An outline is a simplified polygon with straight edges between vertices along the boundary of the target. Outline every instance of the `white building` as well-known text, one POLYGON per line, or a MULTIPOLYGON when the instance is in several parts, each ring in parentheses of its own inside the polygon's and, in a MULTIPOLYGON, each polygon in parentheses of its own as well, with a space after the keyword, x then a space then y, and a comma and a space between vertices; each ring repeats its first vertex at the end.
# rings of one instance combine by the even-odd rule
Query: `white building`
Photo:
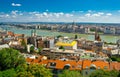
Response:
POLYGON ((31 45, 32 47, 33 45, 32 44, 28 44, 27 47, 27 52, 31 53, 30 52, 31 45))
POLYGON ((4 45, 0 45, 0 50, 4 48, 9 48, 9 45, 7 44, 2 44, 4 45))
POLYGON ((119 54, 120 56, 120 50, 118 49, 113 49, 115 50, 111 50, 111 55, 118 55, 119 54))

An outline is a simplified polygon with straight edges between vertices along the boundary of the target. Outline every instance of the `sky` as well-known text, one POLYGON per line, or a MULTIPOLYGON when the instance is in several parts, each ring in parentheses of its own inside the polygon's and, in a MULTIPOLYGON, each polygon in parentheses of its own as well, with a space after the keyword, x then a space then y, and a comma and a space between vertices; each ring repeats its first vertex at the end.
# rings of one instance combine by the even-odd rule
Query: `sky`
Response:
POLYGON ((120 23, 120 0, 0 0, 0 22, 74 22, 89 22, 106 23, 120 23))

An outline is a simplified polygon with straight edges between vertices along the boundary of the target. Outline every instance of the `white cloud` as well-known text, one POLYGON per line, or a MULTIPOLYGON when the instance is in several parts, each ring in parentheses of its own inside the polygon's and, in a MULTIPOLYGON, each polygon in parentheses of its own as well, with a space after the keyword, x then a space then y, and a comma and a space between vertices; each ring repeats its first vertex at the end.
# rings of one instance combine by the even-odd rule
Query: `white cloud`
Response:
POLYGON ((105 14, 108 16, 112 16, 112 14, 110 13, 105 14))
POLYGON ((85 14, 85 17, 99 17, 104 15, 104 13, 102 12, 99 12, 95 13, 89 13, 85 14))
POLYGON ((58 18, 60 17, 59 13, 53 13, 54 16, 58 18))
POLYGON ((33 15, 35 14, 38 14, 40 12, 35 11, 34 12, 30 12, 28 13, 33 15))
POLYGON ((57 14, 61 15, 65 15, 64 14, 63 12, 61 12, 57 14))
POLYGON ((18 17, 14 15, 10 17, 15 18, 18 17))
POLYGON ((1 16, 0 14, 0 18, 7 18, 11 15, 7 14, 2 14, 1 16))
POLYGON ((6 13, 5 17, 9 17, 11 15, 7 14, 6 13))
POLYGON ((51 13, 48 15, 51 17, 54 15, 51 13))
POLYGON ((17 4, 13 3, 10 5, 15 6, 21 6, 21 4, 17 4))
POLYGON ((58 12, 60 13, 53 13, 54 16, 58 18, 61 16, 65 15, 64 14, 63 12, 58 12))
POLYGON ((22 13, 18 14, 22 16, 24 14, 22 13))
POLYGON ((11 11, 11 14, 16 15, 17 15, 18 10, 14 10, 16 11, 11 11))
POLYGON ((102 12, 98 12, 99 15, 104 15, 104 13, 102 12))
POLYGON ((93 10, 89 10, 86 12, 91 13, 96 12, 93 10))
POLYGON ((87 17, 90 17, 91 15, 92 14, 88 13, 84 15, 87 17))
POLYGON ((34 16, 38 18, 44 18, 45 16, 43 14, 37 13, 35 14, 33 14, 35 15, 30 17, 34 17, 34 16))
POLYGON ((72 14, 65 14, 66 17, 72 17, 74 15, 72 14))
POLYGON ((11 10, 10 17, 14 18, 19 17, 24 15, 24 12, 19 11, 17 10, 13 10, 12 12, 11 10))
POLYGON ((48 16, 47 12, 43 12, 44 17, 45 16, 48 16))
POLYGON ((39 22, 49 22, 47 21, 54 22, 72 22, 74 20, 77 22, 120 22, 119 17, 120 19, 120 15, 117 10, 114 14, 113 11, 111 14, 111 11, 106 12, 102 11, 104 12, 93 12, 89 13, 89 12, 86 13, 85 11, 81 13, 78 11, 73 12, 75 13, 69 12, 71 13, 57 12, 46 12, 48 11, 42 12, 35 11, 31 12, 23 12, 16 10, 14 10, 8 13, 0 12, 0 19, 1 23, 3 21, 13 21, 14 23, 14 21, 18 22, 16 21, 20 22, 18 21, 25 22, 34 22, 32 21, 39 22))
POLYGON ((92 17, 100 17, 102 15, 95 13, 97 14, 92 14, 92 17))

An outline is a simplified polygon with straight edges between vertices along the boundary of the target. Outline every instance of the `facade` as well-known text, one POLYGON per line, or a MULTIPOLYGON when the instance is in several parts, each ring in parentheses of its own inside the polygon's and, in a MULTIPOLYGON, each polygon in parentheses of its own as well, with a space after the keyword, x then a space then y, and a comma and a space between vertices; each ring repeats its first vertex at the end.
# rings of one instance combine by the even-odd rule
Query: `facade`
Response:
POLYGON ((114 27, 105 27, 104 30, 104 34, 115 34, 115 30, 116 31, 114 27))
POLYGON ((116 28, 116 32, 114 33, 119 34, 120 34, 120 28, 116 28))
POLYGON ((47 48, 53 48, 54 46, 54 40, 55 42, 54 38, 47 38, 44 42, 44 47, 47 48))
POLYGON ((85 29, 85 33, 89 33, 90 32, 90 28, 88 27, 83 28, 85 29))
POLYGON ((4 45, 0 45, 0 50, 4 48, 9 48, 9 45, 7 44, 2 44, 4 45))
POLYGON ((103 48, 103 45, 104 43, 100 41, 94 41, 93 49, 92 50, 97 53, 102 52, 103 48))

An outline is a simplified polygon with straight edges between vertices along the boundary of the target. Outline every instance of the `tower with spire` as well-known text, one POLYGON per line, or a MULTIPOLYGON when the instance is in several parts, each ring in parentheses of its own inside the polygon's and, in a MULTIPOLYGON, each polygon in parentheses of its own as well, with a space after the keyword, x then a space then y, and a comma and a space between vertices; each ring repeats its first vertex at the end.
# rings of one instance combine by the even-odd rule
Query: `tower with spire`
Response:
POLYGON ((31 37, 33 37, 37 36, 36 28, 35 30, 31 30, 31 37))
POLYGON ((37 47, 37 34, 36 30, 31 30, 31 40, 30 40, 32 44, 36 47, 37 47))
POLYGON ((100 35, 98 34, 97 29, 96 27, 95 34, 95 41, 101 41, 100 35))

